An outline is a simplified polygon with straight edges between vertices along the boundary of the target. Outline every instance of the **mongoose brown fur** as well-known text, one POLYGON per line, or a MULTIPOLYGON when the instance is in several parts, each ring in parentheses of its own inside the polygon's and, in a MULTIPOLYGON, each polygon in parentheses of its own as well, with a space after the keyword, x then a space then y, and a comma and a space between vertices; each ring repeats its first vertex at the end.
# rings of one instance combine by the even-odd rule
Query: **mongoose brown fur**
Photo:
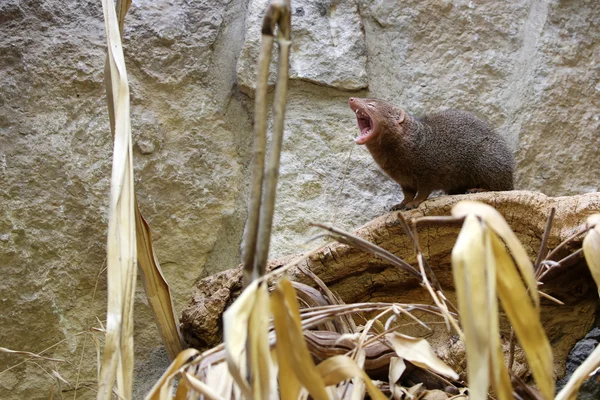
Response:
POLYGON ((496 133, 488 123, 468 112, 451 109, 419 118, 410 115, 402 109, 382 100, 372 99, 350 98, 349 105, 356 115, 360 134, 355 140, 357 144, 366 146, 379 166, 394 180, 401 186, 405 199, 393 209, 412 209, 427 199, 433 190, 442 190, 449 194, 460 194, 472 189, 499 191, 513 189, 514 158, 503 137, 496 133))

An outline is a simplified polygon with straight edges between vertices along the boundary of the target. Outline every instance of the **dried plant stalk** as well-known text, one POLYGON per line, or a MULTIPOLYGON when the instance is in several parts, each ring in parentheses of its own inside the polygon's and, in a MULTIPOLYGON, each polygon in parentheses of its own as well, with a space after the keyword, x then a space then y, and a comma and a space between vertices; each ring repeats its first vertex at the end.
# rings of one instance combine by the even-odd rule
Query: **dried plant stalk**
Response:
POLYGON ((98 398, 110 398, 116 378, 119 396, 131 399, 133 368, 133 310, 138 260, 141 267, 144 287, 162 338, 171 360, 183 350, 182 341, 168 286, 153 251, 150 230, 138 208, 133 185, 133 164, 131 138, 129 89, 121 39, 125 16, 132 0, 118 0, 116 6, 112 0, 103 0, 103 6, 108 48, 105 77, 109 115, 114 142, 113 162, 107 251, 108 297, 106 339, 100 373, 98 398))
POLYGON ((260 51, 255 104, 255 133, 254 156, 252 167, 252 183, 248 214, 248 224, 244 241, 244 286, 248 285, 250 281, 264 275, 268 256, 278 177, 279 173, 279 163, 283 137, 284 119, 286 107, 287 87, 289 71, 289 56, 291 41, 291 9, 290 0, 275 0, 268 7, 263 21, 262 32, 262 41, 260 51), (276 27, 278 36, 279 56, 279 62, 273 109, 273 130, 269 161, 265 171, 264 161, 266 150, 266 119, 267 115, 266 96, 268 85, 268 75, 276 27))
MULTIPOLYGON (((130 399, 132 394, 133 364, 133 309, 137 269, 137 260, 136 243, 132 151, 130 122, 129 117, 129 90, 121 41, 120 26, 113 1, 103 0, 103 5, 108 51, 109 74, 106 84, 111 87, 108 107, 114 114, 114 144, 109 213, 107 252, 108 296, 106 336, 99 382, 98 399, 111 399, 114 382, 117 381, 117 392, 120 397, 130 399)), ((129 3, 119 1, 117 7, 121 12, 119 17, 123 18, 129 3)))

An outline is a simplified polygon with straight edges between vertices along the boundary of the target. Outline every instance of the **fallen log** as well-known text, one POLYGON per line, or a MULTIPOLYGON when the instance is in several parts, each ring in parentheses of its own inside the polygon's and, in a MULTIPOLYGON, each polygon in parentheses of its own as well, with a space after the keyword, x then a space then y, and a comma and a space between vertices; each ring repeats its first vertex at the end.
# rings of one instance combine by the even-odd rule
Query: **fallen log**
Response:
MULTIPOLYGON (((525 191, 492 192, 434 198, 422 204, 418 209, 402 213, 407 221, 421 217, 448 216, 453 205, 462 200, 473 200, 492 205, 501 213, 524 246, 532 262, 536 260, 550 211, 555 207, 555 215, 547 237, 547 247, 554 261, 563 260, 545 276, 539 289, 565 303, 561 305, 546 299, 542 300, 542 322, 553 348, 555 375, 561 377, 564 373, 566 356, 574 344, 588 332, 595 318, 598 301, 596 289, 580 251, 583 236, 575 235, 589 215, 600 212, 600 193, 551 198, 540 193, 525 191), (563 242, 570 238, 569 242, 554 251, 563 242)), ((381 258, 344 244, 328 243, 299 265, 315 273, 324 283, 346 303, 367 302, 432 303, 429 295, 418 279, 381 258)), ((222 341, 221 315, 239 294, 242 286, 242 268, 238 267, 204 278, 196 284, 190 304, 182 313, 181 328, 188 345, 201 349, 214 346, 222 341)), ((418 238, 423 252, 449 301, 456 304, 450 261, 450 255, 462 223, 443 223, 428 218, 417 223, 418 238)), ((397 212, 390 212, 371 221, 358 229, 356 235, 377 245, 399 257, 411 265, 417 265, 412 242, 405 233, 397 212)), ((407 324, 400 332, 414 336, 425 336, 441 358, 462 375, 464 371, 464 347, 455 335, 431 315, 418 315, 424 322, 431 323, 432 333, 417 324, 407 324)), ((517 349, 513 371, 520 377, 527 377, 528 371, 522 352, 517 349)), ((314 286, 314 282, 297 268, 292 268, 289 273, 293 280, 314 286)), ((295 255, 269 262, 268 269, 272 271, 301 256, 295 255)), ((511 327, 502 316, 501 325, 503 345, 506 351, 511 327)), ((320 336, 313 336, 312 340, 318 342, 320 336)))

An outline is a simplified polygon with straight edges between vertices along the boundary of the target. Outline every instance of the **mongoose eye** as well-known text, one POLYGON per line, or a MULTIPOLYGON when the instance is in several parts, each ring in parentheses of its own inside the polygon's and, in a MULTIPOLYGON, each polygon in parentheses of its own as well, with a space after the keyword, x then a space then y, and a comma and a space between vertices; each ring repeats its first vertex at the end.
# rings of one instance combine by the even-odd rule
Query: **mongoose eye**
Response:
POLYGON ((372 103, 368 103, 367 106, 371 108, 375 108, 375 105, 372 103))

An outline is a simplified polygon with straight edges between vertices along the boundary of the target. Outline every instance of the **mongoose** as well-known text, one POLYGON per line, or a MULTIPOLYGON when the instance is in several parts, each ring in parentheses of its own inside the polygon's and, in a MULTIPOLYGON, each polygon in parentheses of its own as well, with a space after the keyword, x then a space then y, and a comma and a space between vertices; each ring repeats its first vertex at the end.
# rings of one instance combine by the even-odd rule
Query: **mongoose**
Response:
POLYGON ((419 118, 410 115, 402 109, 382 100, 373 99, 349 98, 349 105, 356 115, 360 134, 354 141, 360 145, 365 145, 379 166, 394 180, 401 186, 404 196, 403 201, 392 209, 413 209, 427 199, 433 190, 442 190, 449 194, 462 194, 471 189, 498 191, 513 189, 513 175, 514 163, 513 156, 504 139, 494 131, 490 125, 469 112, 451 109, 419 118))

